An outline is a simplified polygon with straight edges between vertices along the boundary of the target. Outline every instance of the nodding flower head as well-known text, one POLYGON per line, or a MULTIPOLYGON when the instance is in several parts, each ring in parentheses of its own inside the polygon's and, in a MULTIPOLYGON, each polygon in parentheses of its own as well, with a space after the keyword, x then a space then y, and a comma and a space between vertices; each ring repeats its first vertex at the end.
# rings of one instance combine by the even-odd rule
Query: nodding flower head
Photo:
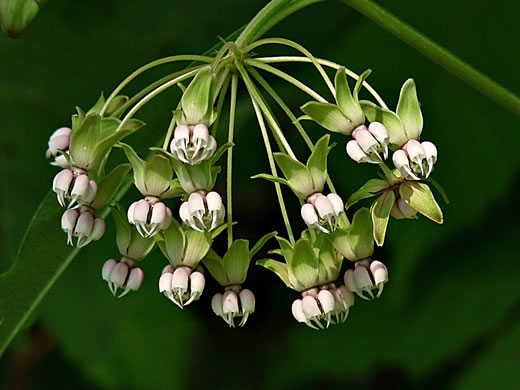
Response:
POLYGON ((224 221, 225 209, 220 196, 218 193, 213 191, 206 194, 202 191, 198 191, 190 194, 188 201, 181 204, 179 211, 180 218, 185 224, 198 231, 212 230, 218 226, 224 221))
POLYGON ((95 217, 92 209, 85 207, 81 207, 79 210, 73 209, 66 210, 62 216, 61 223, 61 227, 67 234, 67 244, 74 246, 73 238, 77 237, 76 247, 80 248, 86 246, 91 242, 100 239, 103 235, 105 231, 105 221, 100 217, 95 217))
POLYGON ((389 134, 385 126, 378 122, 373 122, 367 127, 364 125, 357 127, 352 134, 354 139, 348 142, 346 146, 347 154, 355 161, 359 163, 367 162, 375 164, 380 163, 388 157, 389 134))
POLYGON ((70 201, 66 208, 76 208, 82 205, 87 205, 91 203, 97 194, 97 183, 93 180, 88 178, 86 172, 80 169, 75 168, 72 170, 68 169, 64 169, 56 175, 53 181, 53 191, 57 194, 57 198, 60 206, 65 207, 67 198, 71 200, 70 201))
POLYGON ((189 267, 184 266, 174 267, 172 265, 168 265, 163 269, 162 274, 159 280, 159 291, 167 297, 174 303, 182 309, 183 307, 188 305, 192 302, 199 299, 205 287, 205 280, 202 268, 199 266, 193 270, 189 267))
POLYGON ((332 319, 332 315, 336 308, 335 297, 329 290, 325 289, 320 290, 316 288, 302 292, 303 298, 294 301, 292 307, 292 314, 298 322, 302 322, 314 329, 323 329, 329 326, 332 319))
POLYGON ((399 197, 392 207, 391 211, 391 215, 397 219, 412 219, 416 217, 418 211, 410 205, 403 199, 399 197))
POLYGON ((429 177, 437 160, 437 149, 433 143, 427 141, 420 143, 416 140, 412 139, 407 142, 404 146, 393 154, 392 159, 395 166, 401 173, 406 180, 418 180, 429 177))
POLYGON ((124 256, 119 262, 114 259, 110 259, 105 262, 102 269, 102 277, 108 284, 108 286, 113 295, 120 298, 126 295, 131 291, 137 291, 142 284, 144 276, 143 272, 139 267, 135 267, 135 261, 124 256), (119 289, 123 290, 118 296, 117 294, 119 289))
POLYGON ((348 289, 362 298, 368 300, 374 299, 375 298, 372 290, 378 290, 376 297, 379 298, 382 294, 384 285, 388 280, 388 272, 386 267, 382 262, 368 258, 355 262, 355 268, 347 270, 344 276, 344 280, 345 284, 348 289))
POLYGON ((172 220, 172 214, 170 209, 162 202, 158 198, 152 197, 147 197, 135 202, 128 208, 128 219, 129 223, 135 225, 139 234, 143 237, 151 237, 160 231, 166 230, 169 226, 172 220))
POLYGON ((304 204, 301 209, 301 215, 304 221, 310 228, 314 228, 328 234, 337 228, 339 216, 343 211, 344 204, 341 198, 336 194, 332 193, 325 196, 320 193, 311 195, 308 199, 308 203, 304 204))
POLYGON ((50 164, 63 168, 67 168, 69 164, 66 157, 62 154, 58 154, 59 151, 66 153, 68 152, 70 141, 71 129, 67 127, 62 127, 53 132, 48 142, 48 148, 46 153, 46 157, 49 158, 52 156, 56 159, 50 164))
POLYGON ((241 285, 227 286, 224 293, 217 293, 213 296, 211 304, 213 310, 216 315, 224 319, 225 322, 231 327, 235 327, 235 317, 243 317, 238 325, 239 327, 244 326, 248 318, 255 310, 255 297, 251 290, 247 289, 241 289, 241 285))
POLYGON ((204 124, 199 124, 195 126, 180 125, 176 127, 173 140, 170 144, 170 149, 173 156, 182 162, 192 165, 196 165, 212 157, 216 150, 217 146, 215 138, 209 134, 208 127, 204 124))

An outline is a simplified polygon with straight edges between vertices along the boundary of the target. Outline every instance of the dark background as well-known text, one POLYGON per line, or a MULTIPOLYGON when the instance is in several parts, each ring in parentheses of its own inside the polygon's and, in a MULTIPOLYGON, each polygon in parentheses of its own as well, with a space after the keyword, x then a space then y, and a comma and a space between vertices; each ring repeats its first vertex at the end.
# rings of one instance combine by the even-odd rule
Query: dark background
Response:
MULTIPOLYGON (((386 262, 391 277, 380 300, 372 302, 357 300, 346 323, 319 333, 295 322, 289 307, 298 294, 285 288, 275 275, 260 267, 252 267, 246 286, 257 294, 257 310, 244 329, 231 329, 210 310, 210 298, 220 287, 210 281, 201 300, 181 311, 157 292, 157 278, 166 262, 157 249, 142 264, 146 277, 142 289, 119 300, 112 298, 99 272, 105 259, 118 256, 111 220, 105 238, 82 251, 42 303, 33 327, 19 335, 0 362, 0 385, 7 389, 160 389, 183 388, 261 389, 296 388, 321 389, 354 388, 520 389, 520 265, 518 251, 520 133, 517 118, 478 93, 343 4, 330 0, 297 13, 267 34, 296 40, 317 55, 345 65, 359 73, 369 67, 374 71, 368 80, 394 109, 401 84, 409 77, 415 78, 425 120, 423 139, 435 141, 440 153, 433 176, 447 189, 451 204, 441 204, 445 212, 445 225, 439 226, 423 218, 416 222, 391 220, 385 248, 377 249, 374 257, 386 262)), ((49 189, 56 170, 44 160, 47 139, 54 129, 68 124, 75 106, 91 107, 102 90, 107 94, 133 69, 162 56, 187 53, 199 54, 245 23, 262 7, 263 1, 116 1, 98 0, 80 1, 50 0, 21 39, 0 38, 0 272, 9 269, 33 213, 49 189)), ((384 1, 380 4, 514 92, 520 94, 518 4, 510 1, 425 1, 384 1)), ((254 240, 270 230, 284 231, 273 188, 268 183, 248 180, 248 176, 268 170, 259 132, 244 89, 240 89, 235 156, 235 236, 254 240)), ((373 166, 357 166, 344 154, 345 137, 333 136, 338 145, 331 154, 329 171, 344 199, 376 173, 373 166)), ((165 130, 177 94, 172 91, 138 113, 149 125, 129 141, 143 150, 165 130)), ((283 82, 268 79, 295 111, 307 98, 283 82)), ((315 71, 308 65, 292 65, 284 68, 326 94, 315 71)), ((294 128, 280 115, 284 130, 302 160, 308 155, 294 128)), ((128 90, 129 94, 175 68, 165 66, 136 81, 128 90)), ((301 230, 296 199, 285 191, 295 229, 301 230)), ((307 127, 314 140, 324 133, 310 123, 307 127)), ((268 46, 261 54, 293 53, 268 46)), ((134 188, 125 199, 127 205, 139 195, 134 188)), ((217 250, 225 246, 224 236, 216 244, 217 250)), ((224 193, 221 175, 218 188, 224 193)))

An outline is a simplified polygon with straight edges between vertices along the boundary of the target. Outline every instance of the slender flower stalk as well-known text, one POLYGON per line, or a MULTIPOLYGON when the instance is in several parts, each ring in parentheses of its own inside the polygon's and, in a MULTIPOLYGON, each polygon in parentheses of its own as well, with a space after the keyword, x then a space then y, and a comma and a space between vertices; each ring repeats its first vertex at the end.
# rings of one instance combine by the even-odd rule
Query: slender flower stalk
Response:
MULTIPOLYGON (((227 226, 228 248, 230 248, 233 241, 232 197, 232 184, 233 162, 233 153, 234 147, 228 148, 227 163, 227 191, 226 189, 227 197, 227 226)), ((238 77, 235 73, 232 77, 231 86, 230 116, 228 134, 228 143, 233 144, 236 111, 236 107, 238 83, 238 77)))

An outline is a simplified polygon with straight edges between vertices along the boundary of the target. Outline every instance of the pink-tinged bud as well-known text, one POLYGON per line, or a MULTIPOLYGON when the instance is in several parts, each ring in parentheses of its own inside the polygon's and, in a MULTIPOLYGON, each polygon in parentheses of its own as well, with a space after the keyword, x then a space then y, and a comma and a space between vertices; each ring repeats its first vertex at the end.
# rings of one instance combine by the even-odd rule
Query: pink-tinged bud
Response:
POLYGON ((327 198, 331 204, 335 213, 335 214, 339 215, 342 211, 343 213, 344 204, 340 196, 336 194, 332 193, 331 193, 327 195, 327 198))
POLYGON ((67 210, 63 213, 61 221, 61 225, 62 229, 66 232, 71 232, 74 230, 79 214, 80 213, 76 210, 68 209, 70 210, 67 210))
POLYGON ((219 211, 222 209, 223 205, 221 196, 216 192, 212 191, 213 192, 209 192, 206 196, 206 200, 208 208, 208 211, 219 211))
POLYGON ((333 311, 335 306, 335 302, 334 297, 330 291, 326 290, 321 290, 318 295, 318 299, 323 313, 321 314, 327 314, 333 311))
POLYGON ((319 308, 315 298, 312 296, 308 295, 304 297, 303 297, 302 301, 303 311, 307 319, 309 320, 313 318, 317 318, 321 316, 321 312, 319 308))
POLYGON ((292 307, 292 313, 295 319, 299 322, 305 323, 307 322, 307 318, 303 310, 303 304, 301 299, 297 299, 293 302, 292 307))
POLYGON ((127 264, 122 262, 118 262, 112 270, 110 277, 111 282, 117 286, 120 287, 124 285, 129 272, 127 264))
POLYGON ((100 217, 95 217, 93 227, 89 237, 89 241, 95 241, 100 239, 104 235, 106 227, 104 219, 100 217))
POLYGON ((223 312, 225 315, 232 314, 230 315, 235 315, 239 313, 240 312, 239 308, 237 295, 234 291, 230 290, 227 290, 223 295, 223 312))
POLYGON ((70 128, 66 127, 61 127, 54 131, 54 132, 51 136, 51 138, 57 136, 66 136, 70 137, 72 131, 70 128))
POLYGON ((144 278, 144 274, 143 272, 140 268, 136 267, 131 270, 126 284, 126 290, 128 290, 137 291, 141 286, 143 282, 144 278))
POLYGON ((366 162, 367 156, 363 150, 362 150, 357 141, 353 140, 351 140, 346 144, 346 149, 347 153, 351 159, 358 163, 366 162))
POLYGON ((163 293, 171 291, 172 287, 172 274, 171 272, 167 272, 162 274, 159 280, 159 292, 163 293))
POLYGON ((94 219, 93 215, 89 212, 81 212, 77 220, 76 225, 73 233, 79 236, 88 236, 91 234, 93 227, 94 223, 94 219))
POLYGON ((110 281, 110 275, 112 271, 117 264, 117 261, 114 259, 108 259, 104 264, 102 268, 102 279, 108 282, 110 281))
POLYGON ((323 219, 330 215, 334 214, 334 209, 331 203, 326 196, 320 195, 316 198, 314 205, 319 217, 323 219))
POLYGON ((58 199, 61 206, 64 206, 64 198, 65 194, 68 194, 69 188, 71 184, 74 177, 72 171, 68 169, 64 169, 58 173, 55 177, 53 181, 53 191, 57 193, 58 199))
POLYGON ((302 206, 301 211, 301 215, 304 221, 308 226, 312 226, 316 224, 318 224, 318 216, 314 208, 311 204, 307 203, 302 206))
POLYGON ((216 293, 213 297, 211 302, 211 306, 214 312, 217 316, 224 317, 223 306, 223 295, 220 293, 216 293))
POLYGON ((373 122, 369 125, 368 130, 375 138, 379 143, 383 145, 388 142, 389 138, 389 136, 388 132, 386 128, 382 123, 378 122, 373 122))
POLYGON ((357 130, 354 136, 355 139, 363 151, 367 154, 372 152, 377 149, 379 145, 376 139, 372 136, 368 130, 361 129, 363 130, 357 130))
POLYGON ((239 295, 241 308, 243 313, 253 313, 255 310, 255 299, 254 295, 251 290, 247 289, 244 289, 240 291, 239 295))
POLYGON ((149 209, 150 207, 147 201, 143 199, 140 200, 136 202, 133 211, 133 219, 136 224, 139 223, 146 223, 148 218, 149 209))
POLYGON ((199 193, 195 192, 189 195, 188 202, 189 210, 190 214, 199 213, 204 213, 205 209, 203 196, 199 193))
POLYGON ((56 155, 58 150, 67 150, 69 146, 70 141, 71 129, 69 128, 63 127, 58 129, 53 133, 49 139, 48 146, 48 155, 56 155))
POLYGON ((354 271, 353 269, 349 269, 345 272, 344 277, 344 282, 347 289, 354 293, 358 291, 354 278, 354 271))

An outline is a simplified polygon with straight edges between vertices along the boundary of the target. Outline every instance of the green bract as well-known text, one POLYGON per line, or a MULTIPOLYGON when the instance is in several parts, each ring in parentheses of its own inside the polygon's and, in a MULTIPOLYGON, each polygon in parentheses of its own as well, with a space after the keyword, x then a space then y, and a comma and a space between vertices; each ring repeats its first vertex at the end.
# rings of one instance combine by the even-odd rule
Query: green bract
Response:
POLYGON ((0 22, 3 32, 10 37, 16 37, 20 35, 34 18, 37 14, 40 8, 40 0, 12 0, 6 1, 2 0, 0 3, 0 22))
POLYGON ((96 196, 94 200, 91 204, 92 207, 96 209, 100 209, 106 206, 114 197, 121 186, 126 180, 128 177, 128 173, 130 170, 130 164, 120 164, 114 168, 111 172, 99 180, 98 181, 98 187, 96 196))
POLYGON ((402 86, 398 103, 396 113, 380 107, 373 103, 368 101, 362 101, 361 106, 366 116, 371 122, 376 121, 382 123, 387 128, 390 139, 390 144, 396 148, 402 147, 408 140, 413 139, 419 140, 423 127, 423 119, 422 114, 418 100, 415 83, 413 79, 408 79, 402 86))
POLYGON ((123 149, 133 169, 134 175, 134 181, 137 188, 143 196, 152 196, 164 199, 181 195, 183 192, 178 180, 173 178, 173 172, 168 159, 164 156, 159 154, 155 154, 146 162, 138 156, 131 146, 123 143, 117 144, 123 149))
POLYGON ((292 158, 284 153, 273 153, 278 165, 287 179, 278 178, 267 174, 261 174, 253 176, 252 178, 261 178, 275 182, 279 182, 288 185, 299 198, 305 200, 314 193, 322 192, 327 178, 327 157, 330 149, 328 145, 330 137, 327 134, 318 140, 313 151, 308 160, 306 165, 292 158))
POLYGON ((131 119, 127 121, 120 128, 121 120, 114 118, 102 118, 97 112, 93 112, 86 114, 79 108, 77 108, 77 114, 73 115, 72 120, 72 130, 69 149, 71 159, 74 166, 90 171, 97 170, 114 145, 125 137, 133 133, 145 124, 137 119, 131 119))
POLYGON ((330 242, 319 235, 313 245, 311 239, 304 237, 301 238, 292 246, 290 242, 283 238, 276 236, 281 249, 273 252, 282 255, 285 259, 285 263, 270 259, 259 260, 256 264, 260 265, 268 269, 277 274, 288 287, 297 291, 302 291, 336 281, 338 279, 343 257, 337 253, 330 242))
POLYGON ((152 238, 145 238, 140 235, 135 227, 132 227, 128 222, 124 213, 116 208, 112 208, 112 215, 114 219, 116 227, 116 236, 117 244, 120 254, 133 260, 139 261, 146 257, 154 247, 156 241, 152 238))
POLYGON ((212 238, 210 233, 206 232, 199 232, 185 226, 181 226, 175 219, 172 219, 171 225, 163 232, 164 240, 158 242, 159 247, 164 255, 174 267, 182 266, 186 266, 194 269, 198 264, 207 254, 212 244, 212 238))
POLYGON ((241 239, 234 241, 222 259, 215 251, 210 250, 204 259, 203 263, 212 275, 219 283, 222 286, 240 285, 245 281, 250 262, 253 257, 264 245, 268 240, 276 235, 276 232, 272 232, 265 235, 249 250, 249 241, 241 239))
POLYGON ((215 121, 217 114, 213 108, 213 102, 211 98, 212 83, 214 75, 210 65, 201 69, 196 75, 184 93, 181 100, 181 111, 176 111, 176 119, 178 124, 196 125, 202 123, 209 127, 215 121))
POLYGON ((374 244, 373 231, 370 211, 366 208, 361 208, 355 213, 351 225, 346 229, 337 229, 329 235, 326 235, 327 238, 338 252, 350 261, 357 261, 371 256, 374 251, 374 244))
POLYGON ((365 71, 358 79, 355 85, 352 94, 346 77, 345 67, 340 67, 337 72, 335 78, 336 104, 325 103, 321 102, 308 102, 300 108, 307 115, 300 119, 309 119, 313 120, 323 127, 334 132, 350 135, 355 128, 365 123, 365 115, 359 101, 358 95, 364 80, 368 77, 371 72, 370 70, 365 71))

